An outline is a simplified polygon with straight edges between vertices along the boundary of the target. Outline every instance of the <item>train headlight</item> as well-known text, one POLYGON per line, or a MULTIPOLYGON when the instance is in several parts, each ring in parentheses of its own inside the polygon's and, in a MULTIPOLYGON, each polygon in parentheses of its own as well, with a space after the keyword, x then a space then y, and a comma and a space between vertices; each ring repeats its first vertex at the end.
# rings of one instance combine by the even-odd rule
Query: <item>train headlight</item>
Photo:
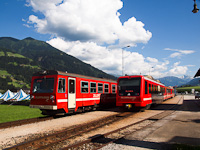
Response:
POLYGON ((127 104, 124 106, 128 109, 131 109, 132 107, 132 105, 131 104, 127 104))
POLYGON ((53 104, 55 101, 55 97, 56 96, 52 95, 51 94, 50 99, 52 102, 53 104))

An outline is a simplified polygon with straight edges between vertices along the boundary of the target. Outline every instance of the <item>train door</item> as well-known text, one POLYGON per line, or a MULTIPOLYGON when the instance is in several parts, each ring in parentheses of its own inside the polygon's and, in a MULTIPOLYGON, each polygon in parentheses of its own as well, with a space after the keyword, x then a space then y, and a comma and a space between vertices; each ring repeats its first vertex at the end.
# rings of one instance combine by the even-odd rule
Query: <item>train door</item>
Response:
POLYGON ((74 78, 68 78, 68 109, 75 108, 76 106, 76 79, 74 78))

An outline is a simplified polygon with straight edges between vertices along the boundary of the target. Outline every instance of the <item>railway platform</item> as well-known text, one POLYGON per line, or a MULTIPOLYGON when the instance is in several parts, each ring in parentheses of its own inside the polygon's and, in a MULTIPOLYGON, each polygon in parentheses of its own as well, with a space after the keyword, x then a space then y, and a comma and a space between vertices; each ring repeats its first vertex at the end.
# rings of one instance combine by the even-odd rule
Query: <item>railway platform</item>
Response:
POLYGON ((110 144, 102 149, 102 150, 107 149, 105 150, 113 149, 111 150, 120 149, 133 150, 155 149, 172 149, 173 144, 183 144, 188 145, 199 146, 200 144, 200 102, 199 100, 195 100, 194 96, 184 96, 184 98, 183 102, 180 106, 179 109, 170 115, 158 121, 154 124, 148 127, 143 130, 138 131, 132 134, 126 136, 112 144, 110 144))

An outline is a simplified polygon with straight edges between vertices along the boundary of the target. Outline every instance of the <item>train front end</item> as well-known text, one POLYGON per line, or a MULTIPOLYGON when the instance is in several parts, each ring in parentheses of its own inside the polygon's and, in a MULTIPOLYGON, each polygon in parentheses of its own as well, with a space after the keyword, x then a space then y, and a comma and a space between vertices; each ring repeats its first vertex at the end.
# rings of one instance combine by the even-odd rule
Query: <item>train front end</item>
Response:
POLYGON ((30 104, 30 108, 37 108, 41 110, 43 115, 44 114, 47 115, 51 115, 57 113, 58 107, 57 108, 56 95, 56 89, 57 75, 55 74, 50 74, 46 72, 40 72, 33 75, 31 83, 30 98, 31 99, 30 104))
POLYGON ((144 88, 145 84, 144 77, 140 75, 136 76, 123 76, 118 78, 118 83, 117 81, 118 87, 118 89, 116 99, 116 106, 118 106, 125 107, 129 109, 135 107, 144 107, 148 104, 147 97, 145 97, 144 92, 144 88))

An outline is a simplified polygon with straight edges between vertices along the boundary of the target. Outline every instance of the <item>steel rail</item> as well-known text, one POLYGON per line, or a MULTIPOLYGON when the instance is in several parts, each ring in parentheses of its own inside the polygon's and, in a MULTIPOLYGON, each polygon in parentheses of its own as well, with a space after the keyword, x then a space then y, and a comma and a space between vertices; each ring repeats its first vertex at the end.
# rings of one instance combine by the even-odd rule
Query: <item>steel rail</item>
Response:
POLYGON ((26 142, 22 143, 19 144, 9 148, 6 148, 6 150, 19 150, 28 148, 33 149, 48 149, 57 143, 58 143, 64 140, 77 136, 86 132, 88 132, 101 127, 122 119, 129 116, 133 114, 133 112, 124 112, 110 116, 94 121, 80 125, 74 126, 65 130, 55 133, 42 137, 26 142))
MULTIPOLYGON (((66 150, 79 149, 79 146, 81 150, 82 148, 89 149, 97 149, 101 148, 122 138, 122 137, 121 137, 117 139, 107 138, 107 136, 111 135, 111 134, 119 132, 124 130, 132 126, 137 125, 144 122, 149 120, 153 122, 139 129, 136 129, 134 132, 141 130, 148 127, 159 120, 160 120, 168 116, 174 112, 180 107, 179 103, 180 103, 182 99, 183 101, 183 97, 181 97, 176 104, 175 104, 169 108, 169 109, 148 118, 143 119, 139 121, 128 125, 123 127, 109 132, 104 134, 97 135, 95 136, 80 142, 67 146, 63 148, 62 149, 62 150, 66 150), (88 145, 89 147, 89 148, 87 147, 88 145), (169 111, 170 110, 172 111, 169 111), (91 148, 92 147, 94 148, 91 148)), ((127 135, 123 135, 123 138, 125 136, 127 135)))

